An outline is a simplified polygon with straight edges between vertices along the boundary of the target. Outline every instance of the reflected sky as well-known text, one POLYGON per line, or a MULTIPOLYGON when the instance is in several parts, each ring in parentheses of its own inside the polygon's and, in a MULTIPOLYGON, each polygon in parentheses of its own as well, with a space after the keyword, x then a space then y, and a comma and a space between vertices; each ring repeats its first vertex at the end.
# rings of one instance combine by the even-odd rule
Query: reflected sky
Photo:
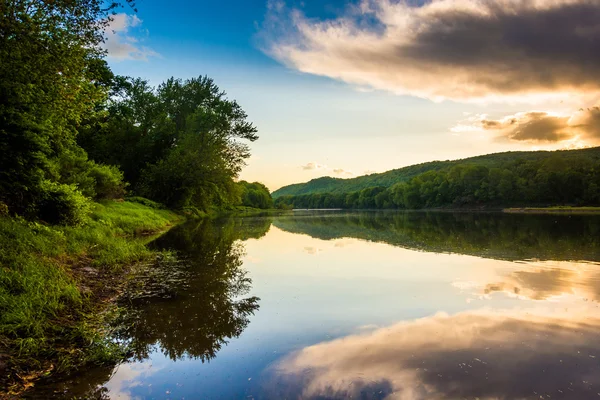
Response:
POLYGON ((553 398, 597 398, 600 384, 600 345, 597 340, 600 321, 597 316, 566 314, 541 315, 525 310, 516 312, 471 311, 454 315, 440 314, 408 322, 403 322, 365 334, 350 336, 306 347, 286 357, 272 367, 270 387, 279 398, 351 398, 426 399, 469 398, 492 399, 553 398))
MULTIPOLYGON (((339 216, 324 224, 322 216, 304 216, 300 222, 289 216, 229 220, 181 227, 159 241, 161 248, 176 248, 181 256, 188 253, 187 284, 168 298, 133 303, 138 320, 145 323, 127 332, 140 342, 138 356, 114 369, 111 378, 97 378, 106 399, 233 399, 336 399, 340 398, 396 399, 478 398, 483 399, 546 398, 600 398, 600 307, 600 270, 592 240, 580 232, 596 229, 596 222, 584 219, 569 222, 572 230, 548 233, 551 216, 537 216, 523 229, 528 235, 519 237, 519 254, 499 255, 501 248, 511 248, 510 234, 522 221, 506 215, 436 217, 421 215, 405 219, 376 216, 339 216), (541 250, 541 242, 555 245, 553 250, 541 250), (490 244, 495 238, 504 244, 490 244)), ((76 384, 66 384, 62 393, 76 393, 76 384)))

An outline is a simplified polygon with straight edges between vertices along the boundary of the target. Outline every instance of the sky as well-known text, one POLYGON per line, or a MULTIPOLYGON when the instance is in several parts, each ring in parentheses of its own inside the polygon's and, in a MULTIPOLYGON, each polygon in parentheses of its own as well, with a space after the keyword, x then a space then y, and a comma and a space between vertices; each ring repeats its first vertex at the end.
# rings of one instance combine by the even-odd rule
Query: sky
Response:
POLYGON ((570 149, 600 145, 600 0, 235 0, 223 1, 139 0, 136 11, 126 7, 119 9, 106 34, 107 61, 116 74, 145 78, 154 86, 173 76, 183 79, 206 75, 241 105, 258 129, 259 140, 251 144, 252 155, 239 178, 264 183, 271 189, 324 176, 348 178, 434 160, 445 160, 506 151, 570 149))

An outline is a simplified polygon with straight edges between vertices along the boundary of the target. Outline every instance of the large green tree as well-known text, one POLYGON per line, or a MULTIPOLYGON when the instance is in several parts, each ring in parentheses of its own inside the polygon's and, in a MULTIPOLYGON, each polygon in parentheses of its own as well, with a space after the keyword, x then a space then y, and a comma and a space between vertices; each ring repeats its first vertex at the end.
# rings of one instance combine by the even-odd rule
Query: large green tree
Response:
POLYGON ((78 126, 95 111, 96 107, 106 96, 111 73, 103 59, 102 43, 104 30, 109 22, 111 11, 118 5, 97 0, 0 0, 0 154, 0 201, 6 203, 11 211, 32 215, 39 214, 44 206, 49 204, 48 193, 67 195, 77 189, 77 182, 72 182, 74 174, 62 181, 65 166, 86 169, 86 155, 77 146, 75 140, 78 126))
POLYGON ((209 77, 194 78, 184 81, 172 78, 154 89, 144 80, 121 77, 116 77, 112 95, 106 110, 106 116, 97 120, 79 138, 81 144, 94 160, 120 166, 135 192, 172 207, 184 207, 191 206, 205 209, 210 206, 238 202, 239 192, 234 182, 249 154, 248 141, 257 140, 256 127, 247 120, 247 115, 237 102, 227 99, 225 95, 209 77))

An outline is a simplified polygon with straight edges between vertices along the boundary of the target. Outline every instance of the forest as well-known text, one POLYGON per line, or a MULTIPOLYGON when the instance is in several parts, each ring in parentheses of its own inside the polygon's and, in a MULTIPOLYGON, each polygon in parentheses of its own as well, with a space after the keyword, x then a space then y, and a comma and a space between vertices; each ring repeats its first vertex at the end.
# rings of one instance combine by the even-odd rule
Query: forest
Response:
POLYGON ((194 209, 204 211, 243 204, 253 206, 252 198, 268 207, 269 201, 263 198, 269 191, 254 195, 263 188, 234 182, 250 154, 248 144, 258 139, 257 130, 238 103, 229 99, 209 77, 202 76, 185 80, 171 78, 154 88, 144 79, 114 75, 106 62, 102 42, 113 12, 119 7, 133 4, 107 6, 101 1, 80 2, 59 0, 54 2, 16 1, 3 2, 0 30, 0 149, 0 212, 55 224, 77 225, 83 223, 89 213, 92 200, 121 198, 125 195, 142 196, 174 209, 194 209))
POLYGON ((414 209, 448 207, 479 207, 502 208, 511 206, 586 205, 600 205, 600 147, 581 150, 527 153, 503 153, 448 163, 441 169, 437 163, 435 168, 389 186, 378 185, 344 193, 337 191, 326 193, 317 192, 299 195, 278 195, 274 192, 276 206, 283 207, 306 208, 385 209, 414 209))
MULTIPOLYGON (((374 173, 353 178, 346 178, 322 177, 313 179, 308 182, 288 185, 275 190, 272 194, 274 198, 289 195, 293 196, 306 194, 327 193, 336 194, 357 192, 363 189, 381 186, 386 188, 401 182, 405 182, 425 172, 448 169, 459 164, 480 165, 489 168, 503 168, 521 162, 528 162, 543 161, 553 154, 558 154, 566 163, 575 162, 581 157, 590 159, 595 162, 600 159, 600 148, 588 148, 577 150, 551 152, 545 151, 514 151, 482 155, 458 160, 435 161, 412 165, 380 173, 374 173)), ((403 160, 398 160, 399 164, 403 160)))

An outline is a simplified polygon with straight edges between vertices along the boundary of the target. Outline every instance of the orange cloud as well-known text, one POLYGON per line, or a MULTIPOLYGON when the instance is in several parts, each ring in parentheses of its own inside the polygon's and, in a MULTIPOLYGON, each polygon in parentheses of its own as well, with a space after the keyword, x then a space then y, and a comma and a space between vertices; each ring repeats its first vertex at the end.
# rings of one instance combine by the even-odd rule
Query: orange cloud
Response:
POLYGON ((567 141, 580 141, 590 144, 600 143, 600 107, 596 106, 580 110, 569 115, 558 115, 540 111, 523 112, 497 119, 489 119, 486 115, 470 117, 450 130, 456 132, 475 131, 479 130, 497 133, 499 138, 504 138, 514 141, 551 143, 567 141))

